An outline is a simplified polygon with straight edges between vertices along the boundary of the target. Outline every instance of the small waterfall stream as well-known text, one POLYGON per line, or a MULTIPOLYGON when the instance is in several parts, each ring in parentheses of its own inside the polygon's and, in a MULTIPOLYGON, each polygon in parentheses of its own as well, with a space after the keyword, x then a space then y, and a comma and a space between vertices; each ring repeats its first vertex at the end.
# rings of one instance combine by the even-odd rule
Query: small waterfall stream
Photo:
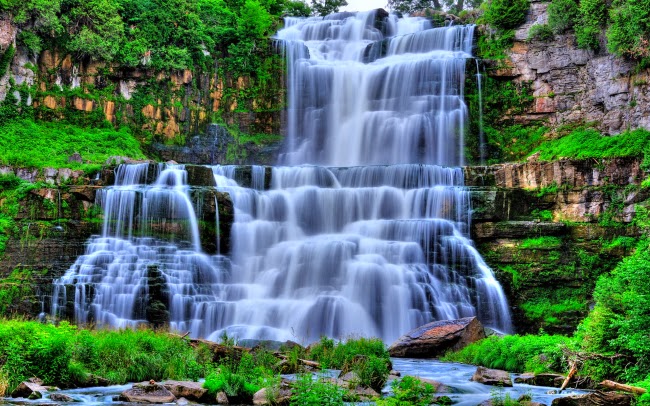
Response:
POLYGON ((236 213, 230 236, 232 252, 209 256, 202 252, 195 209, 191 201, 183 165, 160 165, 153 175, 147 165, 120 165, 114 186, 103 190, 98 199, 105 213, 102 235, 92 238, 86 252, 56 284, 52 308, 54 314, 73 313, 77 322, 123 327, 137 325, 162 314, 172 328, 215 340, 223 333, 240 338, 311 341, 321 337, 376 336, 390 342, 402 334, 429 321, 476 315, 485 324, 503 331, 511 330, 509 310, 501 288, 469 238, 470 210, 469 192, 463 187, 463 134, 468 112, 463 97, 466 60, 471 57, 474 26, 433 28, 425 18, 377 18, 376 12, 337 14, 323 18, 287 18, 286 27, 276 35, 283 45, 288 64, 288 133, 281 166, 272 168, 270 189, 265 167, 252 166, 250 188, 239 186, 234 166, 212 166, 217 188, 230 194, 236 213))

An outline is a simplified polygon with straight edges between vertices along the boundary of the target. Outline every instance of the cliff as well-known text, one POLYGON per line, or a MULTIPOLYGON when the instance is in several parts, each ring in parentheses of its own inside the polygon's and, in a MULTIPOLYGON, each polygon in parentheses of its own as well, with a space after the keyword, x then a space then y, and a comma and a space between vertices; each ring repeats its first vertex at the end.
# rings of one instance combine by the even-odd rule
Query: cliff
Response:
POLYGON ((506 53, 507 58, 499 61, 488 61, 487 74, 491 77, 529 87, 533 97, 532 103, 522 112, 505 112, 503 119, 510 119, 519 124, 544 123, 552 127, 574 124, 593 123, 603 134, 616 134, 629 129, 643 128, 650 129, 650 117, 647 113, 650 108, 650 69, 637 69, 637 62, 608 54, 604 45, 599 52, 577 48, 575 33, 569 32, 562 35, 554 35, 552 40, 529 39, 530 30, 533 25, 546 23, 548 19, 547 9, 549 2, 532 1, 526 18, 526 22, 516 29, 514 44, 506 53))

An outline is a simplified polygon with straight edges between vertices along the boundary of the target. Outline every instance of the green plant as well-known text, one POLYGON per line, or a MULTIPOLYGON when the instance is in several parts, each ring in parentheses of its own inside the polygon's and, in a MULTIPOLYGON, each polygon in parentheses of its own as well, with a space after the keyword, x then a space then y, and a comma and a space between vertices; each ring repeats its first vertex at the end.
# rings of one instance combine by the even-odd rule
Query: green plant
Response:
POLYGON ((412 376, 406 376, 401 379, 391 382, 392 395, 376 401, 377 406, 400 406, 404 405, 421 406, 428 406, 434 402, 435 387, 429 383, 424 382, 412 376))
POLYGON ((520 249, 546 249, 544 250, 556 249, 560 247, 563 241, 558 237, 548 236, 541 236, 543 237, 529 238, 523 240, 519 246, 520 249))
POLYGON ((320 378, 314 379, 311 374, 304 374, 299 376, 292 388, 291 406, 341 406, 344 404, 343 399, 344 391, 334 384, 326 382, 320 378))
POLYGON ((600 0, 581 0, 579 9, 580 17, 575 25, 576 39, 579 47, 587 49, 598 49, 600 45, 600 37, 602 30, 606 25, 608 18, 606 1, 600 0))
POLYGON ((529 6, 529 0, 489 0, 484 15, 485 21, 490 25, 502 29, 512 29, 524 22, 529 6))
POLYGON ((527 37, 528 41, 534 40, 545 41, 549 41, 553 40, 554 36, 553 30, 551 28, 548 24, 535 24, 530 27, 527 37))
POLYGON ((548 14, 548 25, 554 34, 561 34, 572 28, 578 19, 580 10, 578 4, 575 0, 554 0, 549 3, 547 10, 548 14))

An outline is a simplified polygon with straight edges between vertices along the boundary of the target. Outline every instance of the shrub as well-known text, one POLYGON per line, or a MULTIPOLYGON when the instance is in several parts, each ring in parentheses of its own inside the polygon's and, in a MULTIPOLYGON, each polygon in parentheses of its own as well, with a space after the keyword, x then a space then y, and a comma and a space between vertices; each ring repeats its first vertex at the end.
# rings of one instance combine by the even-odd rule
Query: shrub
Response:
POLYGON ((579 8, 578 3, 574 0, 553 0, 548 6, 547 13, 548 11, 548 25, 553 32, 557 34, 563 33, 573 27, 578 19, 579 15, 579 8))
POLYGON ((529 41, 534 40, 545 41, 549 41, 553 40, 554 36, 553 31, 548 24, 535 24, 530 27, 527 39, 529 41))
POLYGON ((581 0, 579 9, 580 15, 578 22, 575 26, 576 38, 579 48, 598 50, 600 43, 600 35, 607 22, 607 8, 604 0, 581 0))
POLYGON ((619 0, 613 4, 610 14, 611 22, 607 32, 608 45, 608 50, 613 53, 620 56, 626 56, 640 60, 650 57, 650 0, 619 0))
POLYGON ((501 29, 511 29, 518 26, 524 22, 529 6, 529 0, 491 0, 487 3, 487 7, 484 16, 485 22, 494 27, 501 29))

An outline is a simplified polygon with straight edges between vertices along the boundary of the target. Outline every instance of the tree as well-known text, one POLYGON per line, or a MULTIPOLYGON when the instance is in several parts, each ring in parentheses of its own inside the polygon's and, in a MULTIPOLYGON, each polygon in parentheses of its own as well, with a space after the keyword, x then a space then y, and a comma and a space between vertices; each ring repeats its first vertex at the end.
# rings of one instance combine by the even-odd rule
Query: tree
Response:
POLYGON ((347 0, 312 0, 311 4, 311 8, 316 15, 325 16, 334 13, 338 12, 341 7, 348 5, 347 0))

